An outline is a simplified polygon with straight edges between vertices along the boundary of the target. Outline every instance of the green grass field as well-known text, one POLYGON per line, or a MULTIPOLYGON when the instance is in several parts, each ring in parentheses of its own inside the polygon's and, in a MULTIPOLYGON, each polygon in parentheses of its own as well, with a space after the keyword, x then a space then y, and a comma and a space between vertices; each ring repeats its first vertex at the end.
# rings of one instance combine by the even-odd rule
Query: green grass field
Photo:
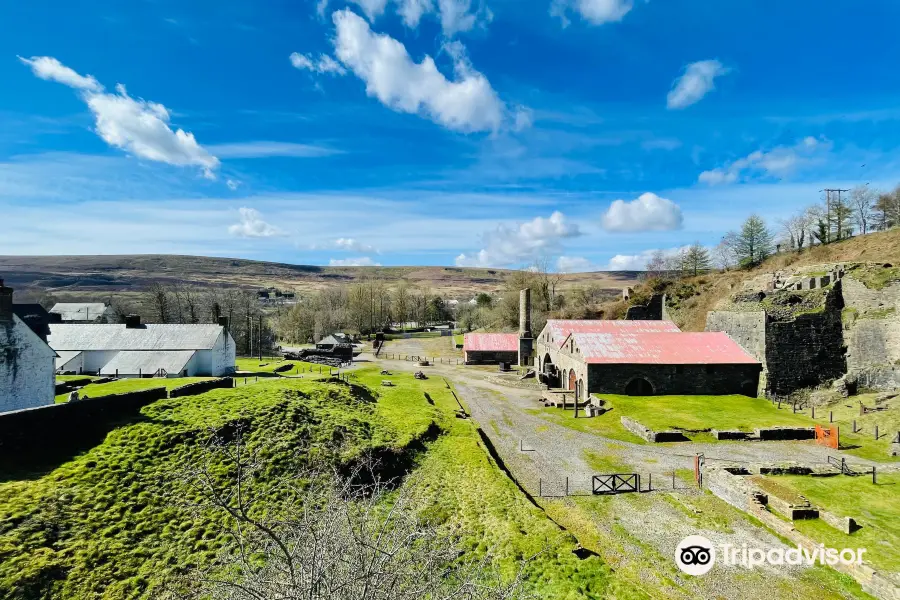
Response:
POLYGON ((887 455, 891 435, 883 435, 877 440, 873 439, 874 424, 879 423, 880 433, 900 431, 900 406, 858 417, 858 398, 862 398, 868 406, 873 404, 872 395, 849 398, 836 407, 818 409, 815 420, 811 419, 810 410, 794 413, 789 405, 783 404, 780 409, 767 400, 742 396, 669 396, 635 397, 602 394, 614 409, 598 417, 574 419, 574 411, 541 407, 528 411, 551 421, 579 431, 594 432, 609 438, 637 443, 647 443, 621 426, 620 416, 627 416, 654 430, 681 429, 692 441, 707 442, 717 441, 705 430, 724 429, 751 431, 756 427, 828 425, 830 409, 834 412, 834 424, 839 426, 842 449, 855 456, 886 462, 898 462, 887 455), (852 422, 856 418, 860 433, 852 434, 852 422))
POLYGON ((780 425, 810 425, 810 419, 802 414, 792 414, 790 407, 778 409, 766 400, 741 396, 664 396, 642 397, 610 395, 603 396, 613 409, 598 417, 573 419, 574 411, 542 407, 531 411, 555 422, 580 431, 594 432, 609 438, 638 443, 645 442, 621 426, 620 417, 627 416, 654 430, 683 429, 688 437, 697 441, 713 441, 712 436, 702 430, 717 429, 737 429, 750 432, 753 428, 780 425))
MULTIPOLYGON (((86 395, 92 398, 136 391, 160 387, 164 387, 169 390, 187 384, 212 379, 207 377, 189 378, 144 378, 122 379, 116 381, 100 384, 90 384, 78 390, 79 397, 86 395)), ((56 395, 56 402, 67 402, 68 394, 56 395)))
POLYGON ((873 484, 870 475, 822 477, 798 476, 775 476, 768 479, 790 490, 803 495, 814 505, 839 515, 853 517, 863 528, 849 535, 843 534, 821 520, 795 521, 794 526, 800 531, 815 540, 833 548, 867 548, 866 560, 879 568, 894 572, 900 572, 900 472, 878 474, 878 484, 873 484))
POLYGON ((321 466, 347 461, 366 449, 387 446, 401 449, 436 422, 444 432, 417 457, 416 468, 429 501, 428 516, 461 533, 464 550, 476 556, 492 549, 501 570, 510 575, 522 559, 541 554, 526 567, 525 580, 541 598, 604 598, 615 575, 595 556, 582 560, 573 554, 577 541, 559 529, 525 498, 484 452, 473 423, 453 416, 458 407, 445 383, 436 377, 422 382, 405 373, 391 376, 397 387, 380 388, 381 375, 375 367, 354 372, 355 382, 368 386, 371 392, 359 394, 344 384, 328 384, 307 379, 269 378, 253 386, 217 390, 187 398, 161 400, 142 409, 142 419, 112 431, 101 444, 46 473, 0 483, 0 597, 13 599, 48 598, 148 598, 160 590, 165 578, 184 568, 209 565, 229 541, 206 518, 196 518, 183 504, 193 498, 172 480, 181 467, 199 460, 199 442, 213 430, 241 421, 249 426, 246 445, 261 452, 270 467, 255 484, 265 491, 275 477, 314 461, 321 466), (345 444, 337 451, 333 443, 338 431, 345 444), (310 452, 295 451, 308 441, 310 452))
POLYGON ((98 377, 83 375, 56 375, 56 382, 60 383, 85 379, 93 380, 98 378, 98 377))

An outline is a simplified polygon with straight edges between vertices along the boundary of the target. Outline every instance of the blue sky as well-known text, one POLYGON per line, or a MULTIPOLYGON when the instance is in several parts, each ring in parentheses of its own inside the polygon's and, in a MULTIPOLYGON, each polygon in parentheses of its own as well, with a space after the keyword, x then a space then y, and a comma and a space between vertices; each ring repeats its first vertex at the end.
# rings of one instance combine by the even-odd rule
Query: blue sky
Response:
POLYGON ((893 187, 900 179, 900 40, 895 34, 900 4, 886 0, 857 3, 747 0, 716 2, 669 0, 308 0, 227 3, 154 1, 71 3, 18 3, 0 24, 0 211, 5 215, 0 254, 91 254, 164 253, 220 255, 311 264, 526 266, 540 257, 563 270, 642 267, 649 251, 697 242, 712 245, 754 210, 772 224, 818 199, 823 187, 893 187))

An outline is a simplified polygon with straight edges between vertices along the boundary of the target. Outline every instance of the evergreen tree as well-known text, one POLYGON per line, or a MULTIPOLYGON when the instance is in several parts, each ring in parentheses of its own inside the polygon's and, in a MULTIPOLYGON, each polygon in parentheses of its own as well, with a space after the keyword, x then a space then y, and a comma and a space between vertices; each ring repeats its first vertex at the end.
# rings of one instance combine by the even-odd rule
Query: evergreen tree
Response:
POLYGON ((695 276, 702 273, 708 272, 711 268, 711 263, 709 251, 704 247, 698 241, 689 247, 685 253, 684 262, 684 269, 685 273, 695 276))
POLYGON ((739 232, 731 232, 725 236, 724 241, 729 244, 740 265, 745 268, 754 266, 759 264, 773 252, 773 238, 763 219, 757 215, 751 215, 743 224, 739 232))

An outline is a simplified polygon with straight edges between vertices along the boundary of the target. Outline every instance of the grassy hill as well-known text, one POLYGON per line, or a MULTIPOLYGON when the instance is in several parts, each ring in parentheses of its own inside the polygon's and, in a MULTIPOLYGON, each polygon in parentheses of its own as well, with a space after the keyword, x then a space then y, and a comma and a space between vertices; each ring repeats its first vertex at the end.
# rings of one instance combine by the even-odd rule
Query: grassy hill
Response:
MULTIPOLYGON (((101 256, 0 256, 0 276, 20 291, 52 291, 56 296, 104 297, 114 293, 142 291, 155 282, 176 284, 238 286, 253 288, 272 286, 301 293, 353 282, 367 276, 378 276, 390 284, 402 280, 429 288, 434 292, 448 297, 469 298, 480 292, 492 293, 500 290, 510 271, 502 269, 443 267, 328 267, 267 262, 227 258, 166 255, 105 255, 101 256)), ((593 283, 605 288, 616 289, 636 283, 637 273, 622 271, 563 275, 562 288, 593 283)))
MULTIPOLYGON (((347 464, 364 452, 380 452, 391 465, 409 465, 418 474, 427 504, 423 509, 428 517, 461 534, 462 549, 473 559, 491 548, 501 571, 511 574, 523 558, 540 555, 523 573, 530 589, 543 598, 604 598, 612 585, 631 591, 623 597, 643 598, 633 582, 615 584, 617 576, 595 555, 581 560, 574 553, 577 542, 530 502, 484 452, 473 422, 456 418, 457 403, 442 380, 417 381, 409 374, 394 375, 395 388, 382 388, 377 367, 356 372, 357 386, 298 379, 276 378, 247 387, 213 391, 195 397, 161 400, 142 409, 142 417, 111 432, 101 444, 47 472, 0 476, 0 599, 153 598, 171 576, 211 565, 231 540, 207 512, 192 511, 192 489, 178 482, 181 469, 202 459, 202 441, 214 431, 226 436, 239 423, 244 426, 246 447, 258 450, 267 467, 251 491, 265 493, 269 509, 276 510, 285 490, 269 494, 278 477, 312 464, 320 468, 347 464), (437 427, 441 433, 435 438, 429 434, 437 427)), ((225 465, 212 467, 224 473, 225 465)))

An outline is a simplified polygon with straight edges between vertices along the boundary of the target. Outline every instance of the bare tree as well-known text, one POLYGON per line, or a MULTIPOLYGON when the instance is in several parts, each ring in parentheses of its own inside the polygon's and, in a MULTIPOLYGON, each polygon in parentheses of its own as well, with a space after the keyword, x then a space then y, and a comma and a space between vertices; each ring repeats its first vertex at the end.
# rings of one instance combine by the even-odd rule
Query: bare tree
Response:
POLYGON ((853 187, 850 192, 850 206, 852 211, 853 219, 857 225, 859 232, 864 235, 868 232, 872 223, 874 216, 875 205, 878 195, 876 191, 871 189, 866 185, 853 187))
POLYGON ((736 258, 733 251, 733 244, 722 240, 713 250, 713 257, 715 265, 722 270, 726 271, 733 267, 736 263, 736 258))
POLYGON ((160 282, 155 282, 150 287, 148 291, 147 297, 153 317, 159 323, 168 323, 170 319, 170 298, 168 290, 160 282))
POLYGON ((231 600, 305 599, 312 600, 415 600, 422 599, 504 600, 523 598, 521 568, 511 581, 503 582, 496 571, 490 569, 491 559, 469 560, 461 554, 458 536, 421 516, 423 505, 415 479, 385 481, 377 478, 377 465, 364 462, 347 475, 307 472, 285 477, 264 490, 256 483, 267 470, 267 465, 242 443, 240 429, 230 444, 216 438, 201 460, 186 468, 181 480, 188 489, 180 496, 203 499, 192 506, 199 520, 215 515, 213 523, 223 527, 235 542, 221 552, 215 568, 191 573, 171 586, 174 597, 231 600), (272 497, 291 498, 280 510, 266 503, 272 497))

